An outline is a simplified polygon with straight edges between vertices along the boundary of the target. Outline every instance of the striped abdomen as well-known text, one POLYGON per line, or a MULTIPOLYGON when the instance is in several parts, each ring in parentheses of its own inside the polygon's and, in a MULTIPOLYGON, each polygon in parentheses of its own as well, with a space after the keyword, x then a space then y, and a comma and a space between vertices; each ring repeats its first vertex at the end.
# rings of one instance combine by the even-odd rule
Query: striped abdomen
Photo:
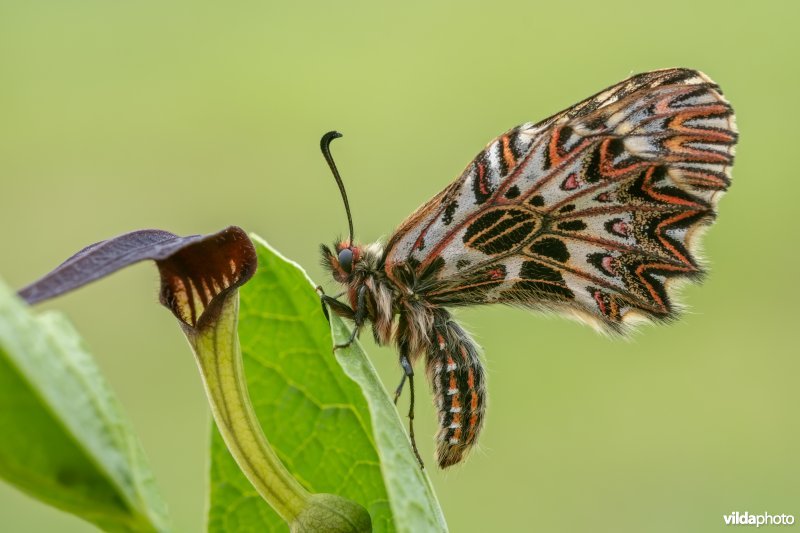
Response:
POLYGON ((486 401, 485 379, 482 366, 479 359, 476 345, 465 331, 454 321, 445 309, 436 309, 430 345, 427 356, 427 373, 434 392, 434 399, 438 411, 440 428, 437 437, 437 456, 440 467, 444 468, 460 462, 476 441, 484 420, 486 401))

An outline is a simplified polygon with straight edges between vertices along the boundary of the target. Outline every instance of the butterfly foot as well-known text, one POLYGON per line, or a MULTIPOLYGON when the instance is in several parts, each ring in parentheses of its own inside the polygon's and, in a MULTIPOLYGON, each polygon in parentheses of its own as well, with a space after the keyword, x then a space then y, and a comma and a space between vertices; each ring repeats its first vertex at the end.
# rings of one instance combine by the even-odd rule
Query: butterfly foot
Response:
POLYGON ((336 344, 332 347, 334 352, 337 350, 344 348, 349 348, 352 343, 353 345, 353 341, 348 341, 340 344, 336 344))
POLYGON ((333 349, 334 353, 337 349, 348 348, 354 343, 359 333, 360 328, 357 324, 352 331, 350 336, 346 342, 334 345, 333 349))
POLYGON ((326 297, 323 287, 319 285, 315 289, 318 294, 320 298, 320 302, 323 313, 327 321, 330 323, 330 317, 327 304, 326 306, 326 297))
POLYGON ((405 372, 401 379, 401 381, 397 388, 396 388, 394 396, 394 405, 397 405, 398 400, 401 395, 405 382, 408 376, 405 372))

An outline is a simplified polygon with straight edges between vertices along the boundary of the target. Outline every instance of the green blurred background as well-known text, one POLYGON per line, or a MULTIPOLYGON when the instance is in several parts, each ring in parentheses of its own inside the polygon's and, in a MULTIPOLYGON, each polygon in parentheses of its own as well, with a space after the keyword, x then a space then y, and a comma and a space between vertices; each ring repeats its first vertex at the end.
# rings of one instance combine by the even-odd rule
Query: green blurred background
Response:
MULTIPOLYGON (((317 149, 320 134, 335 127, 346 135, 333 146, 348 188, 359 239, 385 238, 406 215, 448 183, 492 137, 523 121, 539 120, 635 72, 674 66, 700 68, 719 83, 736 109, 741 136, 732 190, 721 202, 719 219, 704 241, 712 272, 703 286, 683 290, 690 310, 674 326, 645 328, 629 341, 609 340, 574 322, 503 308, 474 308, 459 314, 485 349, 491 405, 480 448, 463 467, 431 474, 453 532, 506 531, 708 532, 724 529, 722 515, 735 511, 800 514, 800 404, 797 309, 797 175, 798 4, 794 2, 439 2, 162 2, 1 0, 0 15, 0 276, 16 288, 34 279, 84 245, 140 227, 163 228, 182 234, 213 232, 233 223, 260 234, 331 287, 318 264, 318 245, 347 231, 337 190, 317 149)), ((172 316, 156 304, 157 273, 143 264, 46 306, 65 310, 80 329, 141 435, 179 531, 200 532, 204 519, 208 413, 194 361, 172 316)), ((89 531, 93 528, 0 484, 0 531, 89 531)), ((435 415, 425 392, 417 410, 422 453, 432 466, 435 415)), ((365 344, 389 387, 400 375, 393 350, 365 344)))

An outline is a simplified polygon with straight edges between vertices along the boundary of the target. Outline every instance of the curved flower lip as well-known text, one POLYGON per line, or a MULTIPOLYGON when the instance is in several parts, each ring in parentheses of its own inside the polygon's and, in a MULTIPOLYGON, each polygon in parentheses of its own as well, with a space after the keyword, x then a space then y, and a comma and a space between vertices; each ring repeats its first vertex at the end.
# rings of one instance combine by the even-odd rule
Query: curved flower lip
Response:
POLYGON ((219 311, 221 297, 249 280, 256 271, 257 261, 254 247, 244 230, 234 225, 214 234, 182 237, 166 231, 149 229, 135 231, 93 244, 78 252, 42 278, 17 292, 27 303, 32 304, 56 297, 104 277, 132 264, 145 260, 155 260, 161 275, 160 301, 187 327, 201 329, 211 321, 219 311))

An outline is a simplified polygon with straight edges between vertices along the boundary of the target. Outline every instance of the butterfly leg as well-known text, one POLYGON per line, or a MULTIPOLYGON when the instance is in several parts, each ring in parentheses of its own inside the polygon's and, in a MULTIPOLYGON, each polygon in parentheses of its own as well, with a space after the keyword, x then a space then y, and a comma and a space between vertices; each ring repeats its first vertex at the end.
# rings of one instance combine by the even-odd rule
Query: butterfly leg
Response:
POLYGON ((320 302, 323 313, 327 321, 330 322, 330 318, 325 298, 328 296, 324 292, 324 290, 321 285, 316 286, 316 290, 320 297, 320 302))
POLYGON ((338 304, 345 307, 353 313, 352 318, 354 322, 354 328, 348 340, 344 343, 335 345, 333 349, 347 348, 354 342, 358 335, 362 326, 367 318, 367 308, 366 301, 367 287, 363 285, 358 288, 356 302, 356 308, 354 311, 345 305, 337 301, 338 304))
POLYGON ((394 398, 394 404, 396 405, 402 392, 405 382, 408 376, 404 371, 404 373, 398 386, 395 391, 394 398))
POLYGON ((414 417, 415 398, 414 385, 414 373, 412 365, 405 350, 401 348, 400 363, 404 371, 404 376, 398 389, 395 396, 395 404, 406 378, 408 379, 410 391, 410 402, 408 415, 409 423, 409 436, 414 454, 421 468, 424 468, 424 463, 420 455, 416 444, 413 425, 414 417))
POLYGON ((324 315, 329 322, 330 320, 328 309, 329 306, 337 315, 353 320, 355 312, 346 304, 337 299, 345 293, 342 293, 334 297, 329 296, 325 294, 322 286, 317 286, 316 290, 320 297, 320 301, 324 315))

